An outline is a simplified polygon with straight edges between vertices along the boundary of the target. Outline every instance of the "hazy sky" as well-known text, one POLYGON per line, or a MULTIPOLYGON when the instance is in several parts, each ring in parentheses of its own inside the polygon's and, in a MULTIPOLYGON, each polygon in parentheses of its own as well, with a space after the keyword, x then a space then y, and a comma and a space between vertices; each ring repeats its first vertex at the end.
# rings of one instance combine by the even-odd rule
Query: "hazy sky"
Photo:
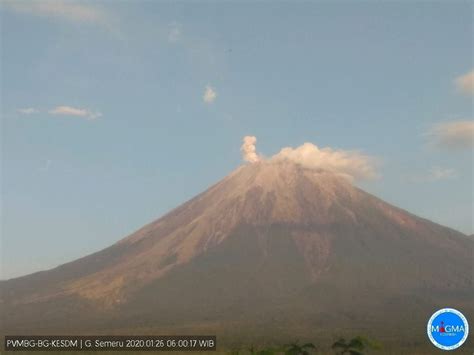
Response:
POLYGON ((335 2, 275 3, 225 2, 75 2, 45 1, 40 2, 2 1, 2 229, 3 279, 49 268, 108 246, 198 193, 242 164, 240 146, 245 135, 257 136, 257 152, 269 156, 288 146, 296 147, 306 142, 333 149, 354 150, 376 159, 378 178, 356 182, 360 187, 404 209, 466 233, 473 233, 473 73, 472 2, 361 3, 335 2))

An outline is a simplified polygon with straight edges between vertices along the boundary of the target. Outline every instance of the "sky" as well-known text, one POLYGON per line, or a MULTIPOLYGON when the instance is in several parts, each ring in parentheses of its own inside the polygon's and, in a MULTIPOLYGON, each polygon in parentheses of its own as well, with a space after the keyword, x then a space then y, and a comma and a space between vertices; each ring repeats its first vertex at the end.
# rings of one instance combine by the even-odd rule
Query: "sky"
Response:
POLYGON ((292 158, 307 150, 319 165, 329 163, 351 171, 357 186, 417 215, 469 234, 473 233, 473 152, 474 118, 473 7, 472 1, 440 2, 225 2, 203 1, 186 2, 114 1, 1 1, 2 228, 2 280, 53 267, 107 247, 199 193, 244 163, 241 153, 242 138, 257 157, 271 157, 284 148, 283 154, 292 158))

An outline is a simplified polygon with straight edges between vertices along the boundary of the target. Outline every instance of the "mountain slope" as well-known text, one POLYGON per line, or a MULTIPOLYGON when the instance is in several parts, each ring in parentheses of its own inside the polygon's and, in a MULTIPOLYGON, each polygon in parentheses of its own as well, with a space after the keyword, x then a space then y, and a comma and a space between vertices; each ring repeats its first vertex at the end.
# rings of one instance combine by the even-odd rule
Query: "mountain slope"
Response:
POLYGON ((438 307, 452 306, 474 316, 473 259, 474 242, 464 235, 398 209, 355 187, 346 180, 330 172, 310 170, 289 162, 260 162, 241 167, 201 194, 107 249, 51 270, 0 283, 5 329, 23 332, 38 332, 39 324, 44 332, 55 330, 85 332, 96 330, 113 331, 150 328, 196 331, 207 329, 214 332, 226 332, 231 336, 251 334, 308 334, 312 332, 330 333, 330 329, 362 329, 367 333, 379 333, 381 325, 393 324, 396 330, 403 324, 415 324, 423 333, 428 315, 438 307))

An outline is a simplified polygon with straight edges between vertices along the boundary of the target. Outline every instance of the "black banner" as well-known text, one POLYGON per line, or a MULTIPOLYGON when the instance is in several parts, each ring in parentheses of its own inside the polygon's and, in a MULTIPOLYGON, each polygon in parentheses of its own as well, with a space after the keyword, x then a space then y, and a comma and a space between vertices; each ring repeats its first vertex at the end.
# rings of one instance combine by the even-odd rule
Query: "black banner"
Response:
POLYGON ((216 351, 216 336, 190 336, 5 336, 4 343, 5 351, 111 351, 216 351))

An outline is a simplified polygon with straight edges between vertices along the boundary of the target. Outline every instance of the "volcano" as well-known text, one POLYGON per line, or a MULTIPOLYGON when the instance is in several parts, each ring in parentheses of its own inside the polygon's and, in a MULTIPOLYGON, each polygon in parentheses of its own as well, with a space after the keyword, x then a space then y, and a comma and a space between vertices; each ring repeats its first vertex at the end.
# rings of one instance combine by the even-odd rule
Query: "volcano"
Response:
POLYGON ((422 343, 426 342, 426 322, 432 313, 442 307, 454 307, 463 312, 468 319, 474 319, 473 253, 474 243, 472 238, 399 209, 357 188, 345 178, 325 170, 309 169, 288 161, 262 161, 242 166, 201 194, 106 249, 56 268, 0 283, 4 332, 20 334, 36 333, 129 333, 133 332, 218 334, 224 339, 286 338, 328 337, 338 334, 354 333, 422 343))

